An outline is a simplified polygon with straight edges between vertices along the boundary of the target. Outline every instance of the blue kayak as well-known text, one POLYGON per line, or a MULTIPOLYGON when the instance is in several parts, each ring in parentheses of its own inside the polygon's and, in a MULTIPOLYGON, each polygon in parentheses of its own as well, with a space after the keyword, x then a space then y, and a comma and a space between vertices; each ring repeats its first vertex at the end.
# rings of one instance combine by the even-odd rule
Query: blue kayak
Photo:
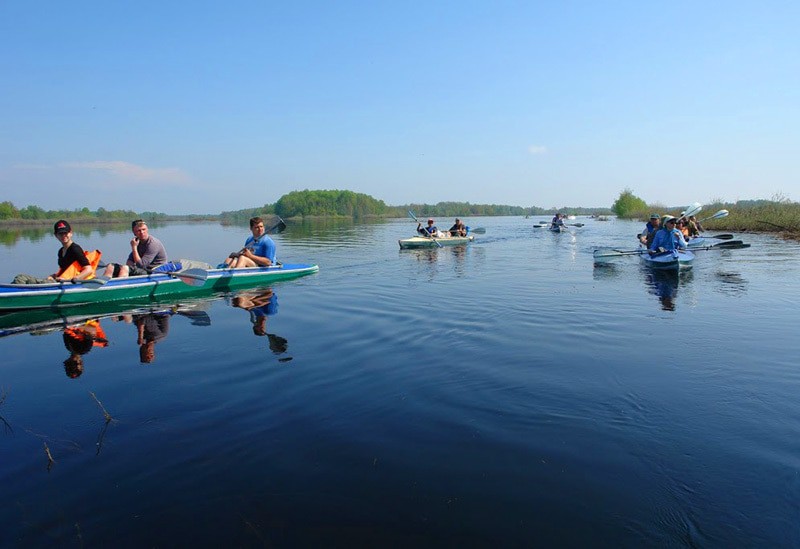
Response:
POLYGON ((653 269, 660 270, 669 270, 678 271, 692 268, 692 263, 694 259, 694 254, 687 250, 674 250, 661 253, 649 254, 651 253, 642 253, 640 256, 645 265, 653 269))

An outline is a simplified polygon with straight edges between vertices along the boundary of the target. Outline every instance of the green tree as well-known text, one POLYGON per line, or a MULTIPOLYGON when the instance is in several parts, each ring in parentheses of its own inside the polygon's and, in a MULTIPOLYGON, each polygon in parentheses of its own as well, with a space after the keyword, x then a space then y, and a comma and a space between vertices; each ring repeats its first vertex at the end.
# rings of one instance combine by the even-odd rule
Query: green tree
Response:
POLYGON ((627 188, 621 192, 618 198, 611 207, 612 211, 620 218, 632 217, 635 214, 647 210, 647 205, 645 201, 634 195, 631 189, 627 188))
POLYGON ((12 202, 8 201, 3 201, 5 202, 0 203, 0 219, 11 219, 19 217, 19 212, 12 202))

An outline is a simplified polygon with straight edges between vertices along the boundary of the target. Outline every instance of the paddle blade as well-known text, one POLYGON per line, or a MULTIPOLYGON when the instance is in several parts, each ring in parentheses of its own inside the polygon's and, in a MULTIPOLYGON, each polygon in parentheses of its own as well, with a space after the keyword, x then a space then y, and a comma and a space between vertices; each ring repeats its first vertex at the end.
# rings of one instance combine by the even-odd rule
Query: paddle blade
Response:
POLYGON ((279 217, 278 222, 269 228, 265 232, 268 234, 278 234, 282 232, 286 229, 286 225, 284 221, 279 217))
POLYGON ((750 244, 746 244, 741 241, 732 240, 734 241, 723 242, 712 246, 713 248, 728 249, 738 249, 747 248, 751 246, 750 244))
POLYGON ((413 219, 415 221, 419 222, 419 221, 412 211, 409 210, 408 213, 409 217, 413 219))
POLYGON ((695 202, 686 209, 681 217, 687 218, 695 215, 702 210, 702 206, 699 202, 695 202))
POLYGON ((193 286, 203 286, 208 278, 208 271, 201 269, 187 269, 189 270, 170 273, 168 274, 177 278, 186 284, 193 286))
POLYGON ((484 234, 486 233, 486 229, 482 227, 477 227, 479 228, 469 229, 470 234, 471 233, 478 234, 484 234))
POLYGON ((735 235, 728 233, 724 234, 721 234, 708 237, 707 238, 723 240, 731 240, 735 237, 733 236, 735 235))

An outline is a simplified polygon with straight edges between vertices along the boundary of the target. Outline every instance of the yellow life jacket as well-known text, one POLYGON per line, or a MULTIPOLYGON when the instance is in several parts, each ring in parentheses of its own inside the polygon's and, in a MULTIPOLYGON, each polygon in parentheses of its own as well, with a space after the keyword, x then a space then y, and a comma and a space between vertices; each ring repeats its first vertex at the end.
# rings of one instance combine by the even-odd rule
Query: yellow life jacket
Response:
MULTIPOLYGON (((59 278, 70 279, 76 277, 83 269, 79 262, 76 261, 56 274, 59 278)), ((101 258, 101 252, 98 250, 91 251, 83 251, 88 260, 92 269, 92 274, 86 278, 88 279, 94 278, 96 270, 101 258)))

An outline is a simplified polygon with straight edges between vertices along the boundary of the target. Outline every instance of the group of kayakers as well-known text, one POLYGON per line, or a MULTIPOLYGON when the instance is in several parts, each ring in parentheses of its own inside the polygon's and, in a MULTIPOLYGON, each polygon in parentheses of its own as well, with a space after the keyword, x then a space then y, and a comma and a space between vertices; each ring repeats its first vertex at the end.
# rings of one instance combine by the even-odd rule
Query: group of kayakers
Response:
POLYGON ((467 228, 459 218, 456 218, 454 224, 445 232, 439 231, 436 226, 433 218, 429 218, 425 227, 419 221, 417 228, 417 232, 423 236, 433 238, 462 237, 466 237, 468 232, 467 228))
POLYGON ((686 217, 682 214, 679 218, 669 215, 661 216, 654 212, 645 226, 645 230, 638 236, 641 243, 652 253, 688 248, 687 240, 697 236, 704 230, 701 224, 693 215, 686 217))
MULTIPOLYGON (((58 281, 69 281, 76 282, 93 278, 100 263, 101 254, 98 250, 86 251, 73 240, 73 231, 68 221, 62 219, 56 222, 53 229, 55 238, 62 244, 58 252, 58 271, 44 278, 23 274, 17 275, 12 283, 20 284, 43 283, 58 281)), ((130 242, 131 250, 125 263, 110 263, 105 266, 103 276, 109 278, 143 275, 161 271, 169 271, 173 266, 168 260, 166 249, 162 242, 149 233, 147 223, 141 219, 132 221, 131 228, 134 235, 130 242)), ((230 254, 217 268, 240 268, 270 266, 276 262, 276 244, 266 233, 262 217, 252 217, 249 222, 252 235, 246 239, 243 248, 230 254)))

